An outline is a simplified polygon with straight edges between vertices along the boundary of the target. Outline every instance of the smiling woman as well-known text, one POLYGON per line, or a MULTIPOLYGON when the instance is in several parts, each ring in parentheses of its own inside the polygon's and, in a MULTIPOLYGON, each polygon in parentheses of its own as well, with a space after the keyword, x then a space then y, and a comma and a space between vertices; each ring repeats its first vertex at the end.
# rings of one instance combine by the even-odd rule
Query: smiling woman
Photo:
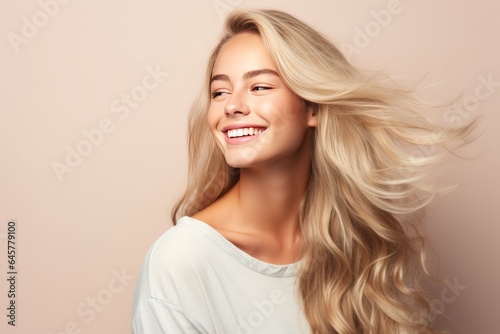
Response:
POLYGON ((426 267, 422 236, 414 232, 422 209, 438 191, 427 183, 430 168, 443 158, 444 154, 416 159, 408 153, 408 146, 423 147, 445 145, 448 150, 459 145, 473 128, 472 124, 459 128, 443 128, 428 121, 424 114, 424 106, 410 92, 395 86, 381 76, 364 74, 352 66, 328 40, 304 23, 283 12, 268 10, 234 11, 226 21, 226 34, 213 51, 208 64, 204 90, 191 110, 189 125, 189 176, 187 190, 174 209, 172 215, 175 225, 156 242, 147 255, 136 290, 133 324, 133 333, 320 333, 433 333, 429 320, 432 310, 419 285, 419 280, 426 267))
POLYGON ((308 175, 311 155, 311 135, 306 136, 310 127, 316 126, 316 117, 311 110, 306 110, 304 101, 285 85, 269 57, 260 37, 256 34, 242 32, 226 43, 222 48, 214 65, 210 89, 212 98, 208 112, 208 124, 217 143, 228 165, 234 168, 260 167, 271 171, 271 162, 279 169, 296 165, 299 160, 306 169, 298 170, 298 175, 308 175))

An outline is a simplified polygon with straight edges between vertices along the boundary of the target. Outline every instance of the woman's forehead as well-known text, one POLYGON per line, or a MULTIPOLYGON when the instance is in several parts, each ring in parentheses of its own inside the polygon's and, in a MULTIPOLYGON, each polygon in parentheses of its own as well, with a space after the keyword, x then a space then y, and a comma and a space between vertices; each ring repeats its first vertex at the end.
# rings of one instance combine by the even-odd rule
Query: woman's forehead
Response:
POLYGON ((215 74, 231 74, 225 72, 232 72, 235 74, 241 74, 249 71, 267 68, 277 70, 270 58, 260 36, 254 33, 240 33, 235 36, 222 47, 216 59, 212 73, 215 74))

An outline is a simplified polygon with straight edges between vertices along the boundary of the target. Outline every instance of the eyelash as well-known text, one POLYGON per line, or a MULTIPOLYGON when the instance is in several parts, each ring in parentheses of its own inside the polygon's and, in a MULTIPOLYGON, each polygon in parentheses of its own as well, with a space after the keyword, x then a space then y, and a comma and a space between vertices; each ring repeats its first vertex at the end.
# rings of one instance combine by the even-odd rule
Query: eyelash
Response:
POLYGON ((213 92, 215 93, 211 93, 211 97, 214 98, 215 98, 222 95, 224 93, 228 93, 226 92, 213 92))
POLYGON ((271 87, 265 86, 255 86, 251 88, 253 89, 251 90, 255 90, 255 88, 264 88, 261 90, 267 90, 271 89, 271 87))
MULTIPOLYGON (((252 91, 263 91, 271 89, 271 87, 265 86, 254 86, 253 88, 252 86, 252 91), (260 89, 257 89, 258 88, 260 89)), ((211 97, 214 98, 220 96, 225 93, 229 93, 228 92, 222 91, 217 91, 219 92, 215 92, 211 93, 211 97)))

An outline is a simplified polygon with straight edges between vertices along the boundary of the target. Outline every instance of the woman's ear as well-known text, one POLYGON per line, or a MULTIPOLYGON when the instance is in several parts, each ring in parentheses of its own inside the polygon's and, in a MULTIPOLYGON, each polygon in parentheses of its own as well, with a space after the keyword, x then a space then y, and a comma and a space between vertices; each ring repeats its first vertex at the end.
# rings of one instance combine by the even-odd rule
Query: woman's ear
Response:
POLYGON ((315 127, 317 126, 318 116, 317 116, 319 108, 319 105, 313 102, 307 101, 306 102, 306 109, 308 120, 307 125, 310 127, 315 127))

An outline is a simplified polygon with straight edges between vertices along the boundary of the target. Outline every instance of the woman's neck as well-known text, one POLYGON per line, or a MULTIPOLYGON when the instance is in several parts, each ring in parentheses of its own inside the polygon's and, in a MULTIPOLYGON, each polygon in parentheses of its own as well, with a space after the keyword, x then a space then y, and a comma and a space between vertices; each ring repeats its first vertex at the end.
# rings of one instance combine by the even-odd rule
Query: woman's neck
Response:
POLYGON ((298 168, 295 166, 286 169, 262 170, 242 170, 239 181, 231 191, 234 192, 233 198, 234 204, 238 209, 233 213, 247 226, 252 226, 255 230, 265 234, 285 237, 291 233, 296 233, 300 203, 307 187, 309 168, 298 168))

